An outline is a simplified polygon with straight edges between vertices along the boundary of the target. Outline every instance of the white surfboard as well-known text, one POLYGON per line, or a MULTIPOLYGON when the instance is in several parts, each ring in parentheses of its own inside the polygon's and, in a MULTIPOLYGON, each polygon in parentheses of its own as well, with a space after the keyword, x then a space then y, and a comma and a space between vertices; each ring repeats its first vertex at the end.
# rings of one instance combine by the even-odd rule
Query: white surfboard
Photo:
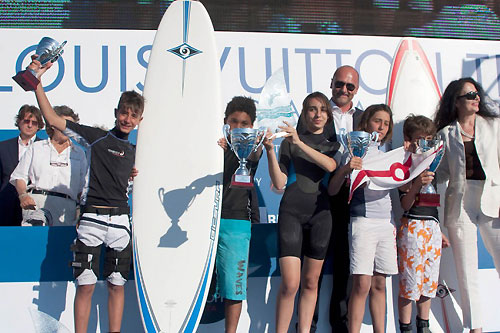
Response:
POLYGON ((400 43, 395 53, 389 76, 388 88, 386 98, 386 103, 392 108, 395 127, 393 132, 392 145, 393 148, 400 147, 403 142, 402 125, 406 116, 412 113, 416 115, 423 115, 432 119, 441 96, 440 89, 428 60, 423 50, 417 40, 413 38, 403 38, 400 43))
MULTIPOLYGON (((389 77, 386 103, 390 106, 393 112, 394 126, 392 148, 400 147, 403 142, 403 126, 404 120, 409 114, 424 115, 432 119, 437 108, 441 95, 440 89, 425 53, 415 38, 403 38, 400 43, 395 53, 389 77)), ((449 333, 462 331, 461 312, 457 299, 457 283, 453 257, 450 249, 443 249, 442 254, 440 272, 440 284, 438 288, 438 297, 432 300, 431 306, 430 327, 432 332, 442 332, 449 333)), ((394 293, 393 298, 394 304, 397 304, 399 279, 395 276, 392 284, 394 293)), ((395 197, 393 210, 396 217, 400 217, 403 213, 399 204, 399 199, 395 197)), ((413 307, 413 318, 416 314, 416 308, 413 307)), ((440 208, 440 217, 444 216, 440 208)))
POLYGON ((195 332, 203 311, 215 259, 221 203, 223 152, 217 144, 223 123, 223 111, 220 104, 220 72, 214 32, 208 13, 200 2, 184 1, 174 1, 164 15, 156 34, 149 60, 144 89, 145 105, 144 118, 139 127, 137 144, 136 163, 139 174, 134 181, 133 198, 133 225, 134 269, 139 305, 145 330, 149 332, 195 332))

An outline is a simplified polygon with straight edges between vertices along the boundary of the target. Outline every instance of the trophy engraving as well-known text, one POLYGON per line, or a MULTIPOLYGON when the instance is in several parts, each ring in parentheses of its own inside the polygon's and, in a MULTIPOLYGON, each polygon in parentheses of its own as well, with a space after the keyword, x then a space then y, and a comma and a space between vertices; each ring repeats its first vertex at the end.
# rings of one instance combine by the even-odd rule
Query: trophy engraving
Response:
POLYGON ((253 178, 246 166, 248 157, 260 147, 264 141, 266 129, 264 128, 255 129, 251 128, 235 128, 230 131, 230 126, 226 124, 223 128, 223 133, 228 145, 235 154, 239 161, 240 165, 233 175, 230 187, 250 188, 253 187, 253 178))
POLYGON ((378 139, 378 132, 369 133, 362 131, 354 131, 347 133, 344 127, 339 132, 340 141, 349 153, 350 157, 358 157, 363 158, 367 152, 371 142, 376 142, 378 139))
MULTIPOLYGON (((415 201, 417 206, 421 206, 440 207, 440 196, 432 184, 427 184, 422 187, 419 194, 416 197, 415 201)), ((434 148, 437 148, 444 144, 444 141, 439 139, 434 139, 428 140, 424 139, 420 139, 418 142, 417 153, 422 153, 434 148)), ((444 154, 444 149, 440 149, 436 154, 435 158, 430 165, 428 169, 429 171, 434 172, 436 171, 441 161, 444 154)))
MULTIPOLYGON (((49 62, 55 62, 63 52, 63 48, 66 43, 66 41, 60 44, 52 38, 48 37, 43 37, 39 43, 36 49, 36 53, 38 56, 37 60, 41 63, 42 67, 49 62)), ((31 69, 27 69, 19 72, 14 76, 12 78, 26 91, 31 91, 35 90, 40 81, 39 81, 37 73, 31 69)))

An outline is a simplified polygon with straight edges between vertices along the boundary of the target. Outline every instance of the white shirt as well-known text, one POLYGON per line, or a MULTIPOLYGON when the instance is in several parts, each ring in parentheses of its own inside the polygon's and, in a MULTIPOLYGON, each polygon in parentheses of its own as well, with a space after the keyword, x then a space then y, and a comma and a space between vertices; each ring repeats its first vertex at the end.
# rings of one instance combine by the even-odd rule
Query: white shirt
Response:
POLYGON ((25 145, 22 141, 21 137, 19 135, 18 140, 18 160, 21 160, 21 158, 31 145, 32 145, 36 138, 36 135, 35 135, 27 142, 29 143, 25 145))
POLYGON ((28 189, 34 189, 58 192, 69 195, 73 200, 78 201, 78 194, 82 192, 83 187, 85 183, 85 178, 87 170, 87 161, 83 149, 73 144, 72 144, 59 154, 51 143, 49 139, 33 143, 22 157, 11 176, 10 181, 14 186, 17 179, 22 179, 28 184, 28 189))
MULTIPOLYGON (((338 142, 342 142, 340 139, 340 129, 345 128, 347 133, 353 131, 353 115, 356 110, 353 103, 351 108, 347 112, 343 112, 334 102, 331 98, 330 101, 332 108, 332 112, 337 140, 338 142)), ((344 165, 348 162, 349 153, 346 148, 341 159, 340 167, 344 165)))
POLYGON ((351 108, 347 112, 343 112, 334 102, 335 101, 331 100, 330 101, 333 111, 332 111, 334 123, 335 129, 336 134, 337 132, 337 140, 338 138, 338 134, 341 128, 345 128, 347 132, 353 131, 353 115, 356 110, 353 103, 351 108))
MULTIPOLYGON (((351 202, 351 216, 362 216, 367 218, 390 219, 392 215, 392 205, 390 197, 390 190, 371 190, 367 187, 362 188, 358 188, 355 193, 351 202)), ((379 149, 379 145, 372 143, 369 147, 365 158, 370 158, 370 156, 376 156, 385 153, 379 149)))

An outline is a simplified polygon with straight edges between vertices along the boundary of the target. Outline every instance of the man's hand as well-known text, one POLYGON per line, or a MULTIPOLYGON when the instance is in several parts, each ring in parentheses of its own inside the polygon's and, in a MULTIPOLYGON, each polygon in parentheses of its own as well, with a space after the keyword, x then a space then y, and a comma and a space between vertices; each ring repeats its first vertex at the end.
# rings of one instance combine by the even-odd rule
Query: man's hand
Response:
POLYGON ((19 195, 20 204, 21 208, 27 210, 35 210, 36 208, 36 204, 32 197, 28 194, 26 193, 19 195))

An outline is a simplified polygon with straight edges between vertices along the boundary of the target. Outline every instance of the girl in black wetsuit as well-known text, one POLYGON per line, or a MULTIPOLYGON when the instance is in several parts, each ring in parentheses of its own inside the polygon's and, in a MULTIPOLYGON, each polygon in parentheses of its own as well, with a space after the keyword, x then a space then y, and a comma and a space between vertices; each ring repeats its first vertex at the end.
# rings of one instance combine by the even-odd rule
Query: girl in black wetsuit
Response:
POLYGON ((280 204, 278 226, 280 254, 279 262, 282 276, 277 302, 276 332, 287 332, 293 312, 295 296, 302 279, 300 298, 298 332, 309 332, 317 297, 318 280, 329 243, 332 224, 327 189, 321 182, 335 169, 340 158, 339 143, 327 141, 325 126, 333 126, 331 108, 328 98, 320 92, 314 92, 304 99, 301 118, 305 121, 305 129, 299 133, 285 122, 285 126, 279 127, 288 134, 281 144, 279 163, 274 152, 274 147, 270 134, 264 142, 267 153, 270 177, 274 186, 278 189, 286 189, 280 204), (301 266, 302 255, 305 260, 301 266))

